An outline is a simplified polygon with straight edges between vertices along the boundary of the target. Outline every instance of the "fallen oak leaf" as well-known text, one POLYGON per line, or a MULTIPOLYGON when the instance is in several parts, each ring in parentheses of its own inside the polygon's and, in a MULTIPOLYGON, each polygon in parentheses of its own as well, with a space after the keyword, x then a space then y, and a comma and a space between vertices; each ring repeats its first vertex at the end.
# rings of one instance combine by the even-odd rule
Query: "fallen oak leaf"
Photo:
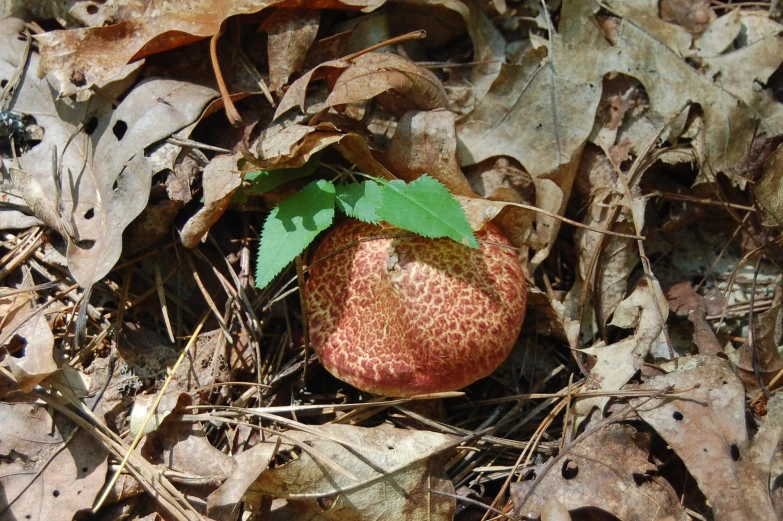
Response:
POLYGON ((539 480, 522 481, 511 485, 511 493, 515 514, 529 518, 542 517, 547 501, 554 499, 560 502, 570 511, 590 507, 600 509, 623 521, 631 521, 645 519, 655 520, 684 521, 690 519, 680 504, 675 491, 667 481, 657 476, 657 467, 649 461, 651 436, 626 425, 610 424, 604 428, 587 434, 574 442, 556 464, 560 464, 559 468, 549 464, 541 466, 536 473, 544 476, 539 480))
POLYGON ((687 390, 670 397, 632 400, 636 413, 654 429, 679 456, 712 506, 716 521, 742 519, 750 521, 765 521, 776 519, 769 495, 769 470, 774 449, 780 436, 780 401, 765 438, 749 441, 745 420, 745 389, 725 360, 712 356, 700 355, 686 358, 680 358, 663 365, 661 369, 672 372, 650 379, 641 389, 659 390, 671 387, 687 390), (765 465, 758 465, 765 459, 765 465))

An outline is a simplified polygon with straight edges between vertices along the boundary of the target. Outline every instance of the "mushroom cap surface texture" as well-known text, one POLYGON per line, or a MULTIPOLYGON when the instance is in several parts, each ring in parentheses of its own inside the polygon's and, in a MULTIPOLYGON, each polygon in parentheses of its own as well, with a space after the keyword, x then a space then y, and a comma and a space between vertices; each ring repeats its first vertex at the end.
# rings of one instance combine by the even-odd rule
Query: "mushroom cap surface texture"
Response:
POLYGON ((306 288, 311 342, 323 366, 336 377, 364 391, 387 396, 406 396, 456 390, 488 375, 498 367, 511 351, 520 332, 525 313, 526 289, 523 271, 514 249, 495 246, 489 243, 510 246, 509 241, 495 225, 489 223, 475 235, 481 242, 481 250, 468 248, 448 239, 427 239, 390 226, 383 227, 350 220, 332 230, 318 248, 312 263, 306 288))

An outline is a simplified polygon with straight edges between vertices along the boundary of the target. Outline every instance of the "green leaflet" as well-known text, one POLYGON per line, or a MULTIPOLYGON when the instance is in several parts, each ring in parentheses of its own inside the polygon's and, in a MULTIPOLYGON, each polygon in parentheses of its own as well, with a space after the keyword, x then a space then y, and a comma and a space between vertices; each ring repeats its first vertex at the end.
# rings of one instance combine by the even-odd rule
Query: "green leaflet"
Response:
POLYGON ((428 175, 423 175, 407 185, 401 180, 391 181, 383 187, 383 201, 376 214, 383 220, 391 224, 429 238, 449 237, 459 243, 476 249, 480 246, 474 235, 461 206, 444 185, 428 175))
POLYGON ((376 211, 383 205, 383 187, 374 181, 368 180, 361 183, 353 183, 336 186, 336 201, 337 205, 346 215, 368 223, 376 224, 381 220, 376 211))
POLYGON ((322 231, 330 226, 334 218, 335 186, 328 180, 318 180, 307 185, 297 193, 277 206, 268 216, 263 226, 259 248, 256 275, 256 285, 260 288, 267 286, 277 274, 299 255, 314 239, 322 231))

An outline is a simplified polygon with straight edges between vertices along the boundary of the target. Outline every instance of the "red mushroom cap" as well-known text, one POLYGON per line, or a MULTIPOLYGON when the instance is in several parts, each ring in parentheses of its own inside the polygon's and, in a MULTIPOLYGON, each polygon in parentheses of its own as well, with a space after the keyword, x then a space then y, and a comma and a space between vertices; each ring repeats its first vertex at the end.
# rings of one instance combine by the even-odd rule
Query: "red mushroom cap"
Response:
POLYGON ((525 314, 526 290, 524 275, 514 250, 492 244, 511 246, 497 226, 488 223, 476 236, 482 242, 480 250, 468 248, 448 239, 426 239, 393 227, 382 227, 349 220, 330 232, 316 252, 306 289, 311 342, 324 367, 336 377, 362 390, 381 395, 406 396, 456 390, 488 375, 498 367, 511 351, 519 334, 525 314))

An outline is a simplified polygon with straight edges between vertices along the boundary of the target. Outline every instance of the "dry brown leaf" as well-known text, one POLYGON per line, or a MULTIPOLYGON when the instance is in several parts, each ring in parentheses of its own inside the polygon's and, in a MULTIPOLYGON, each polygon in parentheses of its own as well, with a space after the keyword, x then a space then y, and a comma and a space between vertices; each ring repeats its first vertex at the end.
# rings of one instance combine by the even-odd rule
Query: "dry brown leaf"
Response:
POLYGON ((668 519, 682 521, 690 519, 680 504, 676 493, 669 483, 657 475, 657 467, 649 461, 650 436, 638 432, 630 426, 612 424, 597 431, 588 433, 565 450, 565 455, 535 470, 538 479, 511 484, 515 515, 531 518, 543 517, 544 507, 549 500, 556 500, 570 511, 589 507, 598 508, 622 521, 661 520, 668 519))
POLYGON ((146 206, 153 172, 143 152, 146 147, 195 121, 206 103, 217 94, 211 89, 175 80, 149 79, 141 83, 113 110, 109 101, 100 97, 87 103, 71 103, 56 99, 48 81, 36 78, 34 72, 38 57, 34 54, 14 104, 14 110, 35 115, 37 122, 45 131, 44 140, 20 157, 20 167, 28 176, 26 185, 38 189, 21 191, 32 209, 41 211, 40 218, 65 234, 69 240, 67 256, 70 270, 75 279, 84 287, 99 280, 114 266, 122 251, 122 232, 146 206), (53 178, 52 152, 56 149, 61 158, 62 201, 59 206, 53 178), (84 124, 89 131, 76 133, 84 124))
POLYGON ((305 9, 288 9, 284 8, 278 10, 265 20, 261 28, 269 34, 269 40, 267 49, 270 79, 270 90, 282 95, 282 88, 287 82, 292 73, 297 72, 302 68, 308 51, 315 40, 318 31, 321 11, 305 9))
MULTIPOLYGON (((618 237, 603 236, 599 233, 579 228, 574 234, 579 252, 579 277, 583 280, 589 277, 592 282, 593 303, 599 328, 604 331, 605 325, 618 305, 626 296, 628 289, 628 278, 639 261, 638 247, 635 240, 618 237), (599 260, 592 273, 588 273, 596 255, 599 242, 601 247, 599 260)), ((630 220, 631 211, 628 207, 623 182, 618 178, 614 168, 607 157, 595 147, 588 146, 583 153, 579 168, 576 187, 582 201, 588 201, 589 205, 582 220, 584 224, 595 229, 603 229, 615 205, 625 203, 626 207, 622 211, 611 229, 618 232, 635 234, 636 227, 630 220)), ((643 229, 644 222, 635 223, 638 229, 643 229)), ((639 197, 640 202, 643 206, 646 200, 639 197)))
POLYGON ((188 394, 179 392, 166 392, 161 398, 155 411, 145 426, 144 422, 157 399, 157 395, 138 395, 135 398, 129 419, 130 435, 136 437, 141 431, 143 436, 145 436, 157 430, 162 426, 165 419, 179 409, 192 404, 192 400, 188 394))
POLYGON ((428 70, 418 66, 410 60, 394 54, 370 52, 348 61, 334 60, 320 65, 306 73, 293 83, 282 100, 275 114, 275 119, 297 105, 305 113, 305 99, 307 87, 312 80, 328 75, 330 82, 330 93, 325 103, 326 108, 374 98, 381 108, 398 117, 409 110, 418 109, 428 110, 447 107, 448 103, 446 94, 438 78, 428 70))
POLYGON ((62 415, 56 415, 53 421, 46 407, 32 403, 0 403, 0 457, 0 482, 3 492, 0 502, 0 518, 29 521, 71 521, 78 511, 90 509, 105 480, 108 466, 105 452, 85 430, 74 431, 74 425, 66 421, 62 415), (63 442, 69 440, 67 447, 63 448, 63 442))
MULTIPOLYGON (((552 36, 549 55, 542 63, 541 48, 529 51, 520 65, 505 65, 487 95, 469 115, 458 124, 463 162, 468 165, 495 156, 511 156, 518 160, 531 175, 536 183, 538 206, 553 212, 562 212, 563 201, 568 199, 570 176, 560 175, 560 182, 549 188, 546 182, 553 172, 574 161, 590 132, 600 95, 602 78, 606 73, 618 72, 637 78, 646 90, 651 104, 646 116, 651 124, 637 139, 648 139, 683 107, 684 100, 690 99, 699 104, 704 114, 704 154, 714 169, 725 172, 742 157, 756 129, 754 110, 699 73, 658 39, 652 31, 627 19, 621 21, 616 45, 609 44, 595 20, 596 3, 570 1, 563 4, 560 33, 552 36)), ((758 131, 778 135, 778 122, 766 120, 758 131)), ((670 127, 669 133, 675 138, 682 130, 686 120, 684 115, 670 127)), ((536 230, 542 240, 547 236, 543 226, 556 230, 558 225, 545 221, 536 230)), ((534 265, 549 252, 540 253, 533 260, 534 265)))
MULTIPOLYGON (((665 6, 661 5, 661 15, 659 18, 659 0, 607 0, 606 5, 614 14, 645 28, 645 30, 667 46, 679 56, 687 56, 690 52, 692 37, 688 31, 679 25, 675 25, 674 20, 667 19, 663 10, 665 6)), ((692 0, 684 0, 688 3, 692 0)))
POLYGON ((164 421, 164 427, 147 437, 141 451, 145 458, 168 470, 184 474, 185 476, 197 478, 199 484, 207 486, 211 489, 225 481, 235 468, 235 464, 231 457, 211 445, 203 429, 197 425, 171 418, 164 421))
POLYGON ((289 436, 307 444, 354 476, 355 480, 323 463, 305 452, 296 461, 265 471, 251 488, 251 492, 287 499, 287 504, 273 512, 273 518, 280 521, 303 519, 351 521, 385 519, 429 519, 435 521, 452 521, 455 510, 455 500, 429 491, 454 494, 454 487, 443 471, 441 453, 447 447, 452 446, 456 438, 432 432, 397 429, 384 425, 368 428, 345 425, 323 425, 319 429, 352 445, 367 448, 361 453, 325 438, 302 432, 288 432, 289 436))
POLYGON ((332 145, 352 164, 364 173, 392 181, 397 178, 374 158, 372 151, 375 147, 365 136, 351 132, 345 133, 332 124, 326 122, 311 126, 295 124, 284 127, 271 127, 259 148, 264 159, 245 169, 251 171, 261 168, 273 169, 301 167, 316 153, 332 145))
POLYGON ((724 359, 702 355, 674 360, 661 367, 670 373, 650 379, 641 388, 659 391, 671 387, 684 391, 672 397, 648 399, 634 399, 635 410, 666 442, 679 456, 712 506, 716 521, 725 521, 741 519, 749 521, 773 521, 775 517, 769 494, 769 472, 773 452, 781 433, 777 411, 773 419, 778 432, 768 432, 756 449, 749 440, 745 422, 745 389, 724 359), (762 465, 762 452, 766 458, 766 466, 762 465), (768 441, 774 441, 770 450, 768 441))
POLYGON ((411 111, 404 114, 398 123, 390 146, 381 159, 390 171, 405 182, 411 182, 423 174, 428 174, 442 183, 455 195, 470 197, 476 197, 460 167, 457 157, 457 143, 454 114, 444 109, 426 112, 411 111))
POLYGON ((695 38, 693 46, 699 56, 706 58, 720 55, 728 49, 739 35, 742 28, 742 9, 734 9, 722 16, 711 21, 702 34, 695 38))
MULTIPOLYGON (((216 34, 225 20, 233 16, 256 13, 267 7, 283 3, 279 0, 252 1, 248 0, 196 0, 183 4, 176 2, 160 2, 149 5, 126 2, 117 23, 109 26, 71 30, 53 31, 37 36, 41 47, 43 71, 55 77, 59 84, 59 96, 67 96, 88 88, 96 83, 114 78, 122 69, 124 65, 139 58, 191 43, 216 34)), ((349 0, 342 2, 334 1, 318 7, 352 7, 372 10, 383 4, 384 0, 365 2, 349 0)))
POLYGON ((202 180, 204 195, 204 206, 192 217, 186 222, 180 234, 182 244, 189 249, 198 245, 204 239, 212 226, 222 215, 228 206, 231 199, 242 183, 242 178, 237 167, 237 162, 241 155, 219 155, 212 159, 204 170, 202 180))
POLYGON ((350 61, 350 66, 341 71, 335 81, 332 76, 338 74, 337 70, 329 77, 334 82, 326 102, 327 107, 349 104, 368 99, 374 99, 382 109, 400 118, 405 112, 416 109, 427 110, 446 108, 448 104, 446 92, 437 77, 427 69, 418 66, 413 62, 398 55, 386 53, 366 53, 350 61))

